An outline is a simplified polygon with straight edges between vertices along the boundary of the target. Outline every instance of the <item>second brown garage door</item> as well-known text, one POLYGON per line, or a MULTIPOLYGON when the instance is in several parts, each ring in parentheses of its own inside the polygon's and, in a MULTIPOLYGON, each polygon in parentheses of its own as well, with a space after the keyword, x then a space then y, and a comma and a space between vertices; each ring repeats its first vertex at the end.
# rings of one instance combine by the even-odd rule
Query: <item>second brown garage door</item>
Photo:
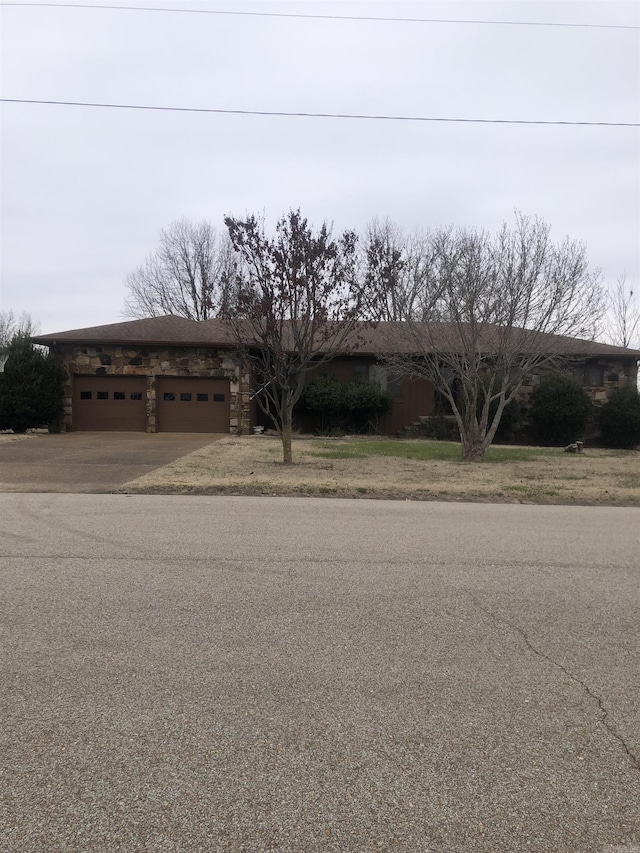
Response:
POLYGON ((157 430, 168 432, 195 432, 228 433, 230 426, 230 397, 228 380, 177 377, 159 377, 157 381, 156 402, 157 430))

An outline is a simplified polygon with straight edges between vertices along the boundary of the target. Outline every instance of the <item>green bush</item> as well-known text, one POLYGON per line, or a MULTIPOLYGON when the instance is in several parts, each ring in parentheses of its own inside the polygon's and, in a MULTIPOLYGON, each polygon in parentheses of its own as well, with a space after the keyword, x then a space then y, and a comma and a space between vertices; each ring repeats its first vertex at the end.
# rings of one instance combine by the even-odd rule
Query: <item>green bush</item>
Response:
POLYGON ((298 412, 309 417, 312 431, 323 434, 335 432, 352 433, 370 432, 375 426, 379 417, 387 413, 391 407, 391 397, 377 383, 365 380, 355 380, 342 383, 329 376, 321 375, 307 384, 296 408, 298 412))
POLYGON ((55 424, 62 414, 63 402, 63 369, 57 360, 44 355, 42 351, 34 346, 28 336, 19 334, 11 341, 6 350, 7 357, 0 385, 0 429, 11 429, 19 434, 27 429, 55 424))
POLYGON ((564 445, 583 438, 591 409, 591 401, 585 390, 570 375, 558 374, 547 377, 531 395, 531 419, 536 439, 543 444, 564 445))
POLYGON ((301 411, 311 413, 319 419, 335 420, 342 407, 342 387, 340 383, 328 376, 322 375, 314 379, 305 386, 296 407, 301 411))
POLYGON ((628 387, 614 390, 608 402, 604 404, 600 413, 599 424, 602 440, 605 445, 616 448, 631 449, 640 444, 640 395, 634 387, 628 387))

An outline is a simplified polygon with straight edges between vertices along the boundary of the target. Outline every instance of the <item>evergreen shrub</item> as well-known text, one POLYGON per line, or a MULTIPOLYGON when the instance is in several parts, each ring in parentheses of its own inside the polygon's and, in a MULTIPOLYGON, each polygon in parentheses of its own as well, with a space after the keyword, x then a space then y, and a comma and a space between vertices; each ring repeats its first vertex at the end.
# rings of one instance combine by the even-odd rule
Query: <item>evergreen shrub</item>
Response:
POLYGON ((29 429, 46 426, 57 425, 63 409, 63 368, 57 360, 45 354, 33 345, 29 336, 18 334, 9 344, 6 350, 7 357, 0 385, 0 429, 10 429, 19 434, 29 429))
POLYGON ((358 379, 346 382, 340 382, 332 377, 321 374, 306 385, 296 407, 298 413, 309 417, 312 431, 320 434, 337 433, 360 433, 374 431, 379 418, 391 410, 391 396, 375 382, 358 379))
POLYGON ((591 409, 591 400, 582 386, 578 384, 574 378, 565 374, 556 374, 545 378, 531 396, 531 419, 536 440, 543 444, 564 446, 571 442, 583 439, 591 409))
POLYGON ((631 449, 640 444, 640 393, 633 386, 614 390, 610 398, 601 409, 599 420, 600 431, 603 443, 607 446, 616 448, 631 449))

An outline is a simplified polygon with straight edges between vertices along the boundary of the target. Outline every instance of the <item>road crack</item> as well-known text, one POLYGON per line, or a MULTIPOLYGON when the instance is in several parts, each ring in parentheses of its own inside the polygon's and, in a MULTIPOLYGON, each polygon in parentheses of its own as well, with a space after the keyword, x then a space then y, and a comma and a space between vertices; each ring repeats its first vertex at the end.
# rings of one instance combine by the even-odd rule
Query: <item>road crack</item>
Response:
POLYGON ((532 641, 526 631, 516 624, 494 612, 480 603, 472 594, 470 597, 476 607, 487 615, 495 622, 507 626, 521 637, 528 649, 537 656, 543 659, 559 670, 571 681, 580 686, 584 693, 596 703, 600 712, 600 717, 599 721, 610 735, 619 742, 635 769, 640 773, 640 759, 629 746, 623 737, 612 724, 609 719, 609 713, 601 697, 585 682, 569 670, 561 663, 537 647, 532 641))

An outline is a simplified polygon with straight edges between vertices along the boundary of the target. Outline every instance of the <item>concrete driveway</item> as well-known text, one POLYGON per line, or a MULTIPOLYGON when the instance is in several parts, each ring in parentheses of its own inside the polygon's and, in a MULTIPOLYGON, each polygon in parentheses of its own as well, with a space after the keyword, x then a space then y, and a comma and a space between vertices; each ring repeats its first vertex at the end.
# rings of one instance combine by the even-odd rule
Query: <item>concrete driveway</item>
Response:
POLYGON ((0 492, 109 492, 127 482, 173 461, 225 436, 212 434, 158 433, 73 432, 56 435, 36 434, 18 437, 0 437, 0 492))
POLYGON ((0 495, 0 756, 0 849, 5 853, 403 853, 637 853, 640 849, 640 634, 640 509, 556 507, 388 501, 108 495, 0 495))

